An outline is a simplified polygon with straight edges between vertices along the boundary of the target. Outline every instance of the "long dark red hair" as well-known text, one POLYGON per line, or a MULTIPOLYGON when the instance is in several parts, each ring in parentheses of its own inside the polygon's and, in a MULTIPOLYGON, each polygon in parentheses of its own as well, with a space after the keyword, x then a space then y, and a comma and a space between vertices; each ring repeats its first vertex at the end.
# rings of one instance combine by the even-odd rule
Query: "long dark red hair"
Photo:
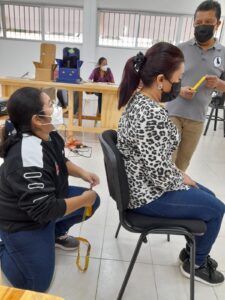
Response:
POLYGON ((144 61, 139 70, 135 70, 135 61, 136 57, 131 57, 127 62, 124 68, 122 79, 119 88, 119 98, 118 109, 126 105, 129 100, 134 92, 137 88, 141 80, 144 86, 151 86, 154 81, 159 74, 163 74, 166 78, 170 79, 172 75, 179 67, 182 62, 184 62, 184 57, 182 51, 177 47, 169 43, 164 42, 160 42, 148 49, 144 57, 144 61))

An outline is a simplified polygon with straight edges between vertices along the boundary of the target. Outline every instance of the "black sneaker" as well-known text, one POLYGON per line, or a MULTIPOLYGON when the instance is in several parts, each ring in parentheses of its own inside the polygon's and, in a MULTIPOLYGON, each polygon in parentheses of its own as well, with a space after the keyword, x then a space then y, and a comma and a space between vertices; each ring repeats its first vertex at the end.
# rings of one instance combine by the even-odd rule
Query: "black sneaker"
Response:
MULTIPOLYGON (((185 260, 190 258, 190 254, 188 252, 186 248, 183 248, 180 253, 179 256, 180 263, 184 263, 185 260)), ((217 261, 210 257, 210 255, 207 256, 207 261, 209 261, 215 269, 219 266, 218 265, 217 261)))
POLYGON ((70 251, 71 250, 77 250, 79 246, 80 242, 77 239, 72 236, 66 235, 59 237, 55 239, 55 247, 60 248, 64 250, 70 251))
MULTIPOLYGON (((215 286, 221 284, 224 280, 224 275, 220 272, 215 269, 209 261, 208 260, 205 264, 195 270, 195 280, 200 282, 211 286, 215 286)), ((180 265, 180 269, 182 273, 185 277, 190 278, 190 264, 188 258, 184 263, 180 265)))

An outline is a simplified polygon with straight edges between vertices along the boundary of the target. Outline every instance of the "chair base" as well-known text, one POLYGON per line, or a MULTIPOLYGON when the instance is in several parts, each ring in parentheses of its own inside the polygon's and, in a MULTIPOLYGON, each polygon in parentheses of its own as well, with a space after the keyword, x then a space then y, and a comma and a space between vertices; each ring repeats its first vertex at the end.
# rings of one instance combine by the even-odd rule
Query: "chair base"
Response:
POLYGON ((217 123, 218 121, 222 121, 223 122, 224 132, 224 138, 225 136, 225 107, 220 107, 214 106, 216 107, 212 107, 208 119, 203 135, 205 136, 207 133, 209 126, 211 120, 214 120, 214 131, 216 131, 217 127, 217 123), (218 111, 219 109, 223 109, 223 118, 219 117, 218 116, 218 111), (213 116, 214 110, 215 112, 215 116, 213 116))
MULTIPOLYGON (((132 271, 138 255, 142 244, 144 242, 147 240, 147 235, 152 233, 155 234, 167 234, 168 238, 171 234, 176 235, 184 235, 187 240, 189 244, 190 248, 190 300, 194 300, 194 287, 195 265, 195 253, 196 249, 195 240, 195 236, 183 228, 159 228, 157 229, 153 229, 145 233, 142 233, 140 236, 135 249, 130 263, 126 274, 120 290, 118 295, 117 300, 121 300, 123 296, 126 287, 132 271)), ((121 222, 117 229, 117 237, 121 226, 121 222)))

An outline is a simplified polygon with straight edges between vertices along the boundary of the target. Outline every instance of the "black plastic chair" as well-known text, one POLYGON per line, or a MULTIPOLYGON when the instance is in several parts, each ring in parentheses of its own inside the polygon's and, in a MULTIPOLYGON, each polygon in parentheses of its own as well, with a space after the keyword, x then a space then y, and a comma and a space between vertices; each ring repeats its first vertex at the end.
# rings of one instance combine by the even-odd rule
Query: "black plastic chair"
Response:
POLYGON ((214 120, 214 131, 216 131, 218 121, 223 121, 224 129, 224 138, 225 136, 225 94, 224 92, 221 96, 217 95, 218 96, 213 97, 211 102, 209 105, 209 107, 211 107, 210 115, 209 113, 208 119, 205 130, 203 134, 205 136, 207 133, 209 126, 211 120, 214 120), (218 115, 219 109, 222 109, 223 111, 223 118, 219 117, 218 115), (213 116, 213 114, 215 110, 215 114, 213 116))
POLYGON ((187 220, 175 219, 155 218, 135 213, 127 208, 129 201, 129 189, 127 177, 122 156, 116 146, 117 142, 117 132, 113 130, 107 130, 100 135, 99 137, 103 152, 108 185, 110 195, 116 202, 119 213, 120 224, 119 224, 116 235, 117 236, 121 225, 130 232, 140 233, 140 235, 125 277, 118 295, 117 300, 121 300, 142 244, 143 242, 147 243, 147 236, 152 233, 155 234, 163 234, 184 235, 190 247, 190 263, 191 267, 190 274, 190 299, 194 300, 194 284, 195 250, 195 236, 204 234, 206 230, 206 223, 200 220, 187 220))

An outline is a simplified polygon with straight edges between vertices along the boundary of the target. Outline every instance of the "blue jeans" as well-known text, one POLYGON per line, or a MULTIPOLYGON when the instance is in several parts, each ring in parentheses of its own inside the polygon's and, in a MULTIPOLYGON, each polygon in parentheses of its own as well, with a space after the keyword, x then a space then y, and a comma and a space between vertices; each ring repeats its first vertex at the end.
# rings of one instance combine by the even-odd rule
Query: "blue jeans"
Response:
POLYGON ((214 193, 203 186, 198 184, 199 188, 191 188, 188 190, 184 190, 167 192, 157 199, 139 208, 135 209, 135 212, 154 217, 174 218, 183 219, 199 219, 205 221, 207 225, 207 232, 202 236, 196 236, 196 265, 202 265, 205 261, 219 232, 225 209, 225 204, 215 197, 214 193))
MULTIPOLYGON (((63 235, 68 231, 70 227, 77 223, 81 222, 84 211, 84 207, 54 222, 51 222, 40 229, 28 231, 21 231, 12 233, 0 231, 0 235, 2 242, 0 245, 0 256, 2 269, 5 275, 14 287, 31 290, 42 292, 46 291, 49 287, 53 276, 55 264, 55 231, 57 235, 63 235)), ((79 187, 69 187, 68 197, 78 196, 87 189, 79 187)), ((98 195, 93 206, 93 214, 100 204, 100 199, 98 195)))

